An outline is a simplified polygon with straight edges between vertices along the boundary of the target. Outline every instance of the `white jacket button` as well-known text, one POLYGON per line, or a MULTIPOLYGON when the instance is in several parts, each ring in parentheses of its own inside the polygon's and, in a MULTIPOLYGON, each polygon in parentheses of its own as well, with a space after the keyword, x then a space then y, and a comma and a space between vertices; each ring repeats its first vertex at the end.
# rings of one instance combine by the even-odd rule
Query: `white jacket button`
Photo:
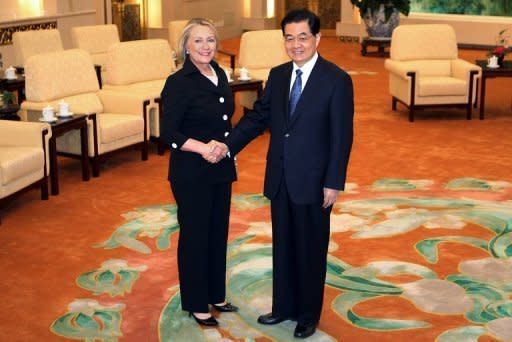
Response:
POLYGON ((220 103, 224 103, 225 100, 224 97, 220 97, 219 100, 220 103))
POLYGON ((177 144, 175 143, 173 143, 171 144, 172 148, 176 149, 177 148, 177 144))
POLYGON ((228 116, 227 115, 223 115, 222 118, 224 121, 228 120, 228 116))

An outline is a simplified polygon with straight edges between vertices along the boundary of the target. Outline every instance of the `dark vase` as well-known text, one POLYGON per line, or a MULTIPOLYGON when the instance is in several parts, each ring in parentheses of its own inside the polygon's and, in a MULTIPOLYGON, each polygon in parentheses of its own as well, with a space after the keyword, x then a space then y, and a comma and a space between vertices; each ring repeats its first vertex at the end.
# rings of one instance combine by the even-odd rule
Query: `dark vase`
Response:
POLYGON ((501 67, 503 67, 504 63, 504 57, 505 57, 503 54, 502 56, 498 56, 498 65, 501 67))

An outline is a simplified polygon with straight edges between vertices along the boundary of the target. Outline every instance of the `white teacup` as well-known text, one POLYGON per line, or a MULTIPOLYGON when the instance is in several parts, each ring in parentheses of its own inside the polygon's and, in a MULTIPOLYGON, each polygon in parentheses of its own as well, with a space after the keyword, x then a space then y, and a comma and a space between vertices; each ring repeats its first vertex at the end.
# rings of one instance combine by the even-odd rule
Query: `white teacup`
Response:
POLYGON ((498 57, 494 55, 489 58, 488 59, 488 66, 491 67, 498 67, 498 57))
POLYGON ((249 72, 247 68, 243 67, 240 70, 240 79, 244 80, 245 79, 249 79, 249 72))
POLYGON ((16 69, 12 66, 8 68, 4 71, 5 78, 10 79, 15 79, 16 77, 16 69))
POLYGON ((53 107, 49 106, 47 106, 43 108, 42 113, 43 119, 47 121, 55 120, 54 111, 53 107))
POLYGON ((63 101, 59 102, 59 115, 64 116, 70 115, 69 114, 69 104, 63 101))

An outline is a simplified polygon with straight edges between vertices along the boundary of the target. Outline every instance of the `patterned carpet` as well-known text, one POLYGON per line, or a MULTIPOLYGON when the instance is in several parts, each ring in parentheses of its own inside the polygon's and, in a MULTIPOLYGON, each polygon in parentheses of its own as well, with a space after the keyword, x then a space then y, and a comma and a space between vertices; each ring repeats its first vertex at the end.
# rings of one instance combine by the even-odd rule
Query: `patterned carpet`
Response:
MULTIPOLYGON (((464 110, 442 109, 418 112, 416 121, 410 124, 403 106, 393 113, 382 58, 360 57, 357 44, 340 42, 333 38, 322 38, 320 53, 352 73, 356 96, 355 139, 348 174, 348 186, 334 209, 324 307, 318 332, 309 341, 512 341, 512 177, 510 172, 512 165, 512 115, 509 78, 488 81, 486 119, 466 121, 464 110)), ((228 259, 228 299, 241 308, 238 314, 216 314, 221 324, 218 329, 202 329, 181 311, 176 264, 177 227, 174 203, 166 180, 168 157, 159 157, 153 145, 148 162, 141 162, 139 152, 127 151, 114 155, 101 165, 101 177, 81 182, 79 161, 63 158, 59 159, 61 195, 40 202, 38 191, 32 190, 15 197, 1 211, 0 242, 1 295, 0 330, 5 341, 62 341, 66 340, 99 341, 291 341, 295 323, 287 322, 271 327, 257 325, 255 318, 270 308, 271 271, 269 203, 261 195, 268 134, 264 134, 238 155, 238 180, 234 185, 228 259)), ((484 56, 484 51, 461 50, 461 57, 471 62, 484 56)), ((236 51, 237 39, 224 42, 224 49, 236 51)))
MULTIPOLYGON (((511 198, 512 183, 461 178, 440 186, 429 180, 381 179, 366 188, 351 184, 332 214, 332 229, 326 285, 333 296, 326 298, 323 316, 332 318, 323 321, 318 332, 309 341, 335 341, 343 336, 345 330, 356 330, 359 339, 368 341, 376 331, 395 339, 403 331, 413 331, 419 335, 429 329, 439 342, 464 341, 477 341, 480 336, 490 335, 505 341, 512 339, 512 257, 512 202, 497 199, 504 195, 511 198), (361 242, 365 244, 363 263, 354 263, 346 258, 353 246, 361 242), (385 313, 377 308, 387 301, 396 303, 385 313), (455 253, 454 245, 464 245, 466 253, 455 253), (492 194, 495 199, 480 199, 483 192, 492 194), (450 325, 454 320, 462 322, 454 328, 450 325), (388 252, 399 248, 395 258, 388 252), (444 259, 457 259, 456 264, 444 259)), ((289 322, 275 326, 263 326, 256 323, 257 316, 271 308, 272 257, 271 252, 271 225, 267 216, 269 202, 259 194, 240 194, 233 199, 233 223, 245 226, 245 232, 230 242, 228 256, 228 298, 241 309, 239 313, 219 315, 220 327, 203 330, 181 310, 178 284, 170 284, 170 298, 162 310, 158 324, 160 341, 216 341, 269 339, 277 341, 290 341, 295 323, 289 322)), ((91 293, 89 298, 75 300, 68 305, 68 312, 56 319, 50 327, 53 333, 69 338, 92 340, 123 335, 120 328, 124 310, 123 297, 128 296, 149 267, 145 264, 128 258, 105 260, 98 268, 81 273, 76 280, 77 285, 91 293), (94 298, 104 293, 117 301, 106 306, 94 298)), ((175 253, 169 238, 179 230, 175 205, 141 207, 123 215, 127 222, 116 228, 110 238, 93 247, 110 249, 125 248, 143 254, 151 254, 154 249, 175 253)))

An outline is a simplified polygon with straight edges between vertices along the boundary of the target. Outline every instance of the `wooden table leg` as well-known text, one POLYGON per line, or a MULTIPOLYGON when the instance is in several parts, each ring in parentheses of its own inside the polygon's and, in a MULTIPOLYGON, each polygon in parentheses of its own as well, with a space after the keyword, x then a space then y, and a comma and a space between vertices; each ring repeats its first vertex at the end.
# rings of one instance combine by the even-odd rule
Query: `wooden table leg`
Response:
POLYGON ((90 177, 90 172, 88 162, 88 138, 87 121, 88 120, 84 119, 84 123, 80 129, 81 147, 81 155, 82 173, 82 177, 83 181, 89 181, 90 177))
POLYGON ((57 158, 56 141, 56 137, 52 136, 49 141, 49 150, 50 148, 49 155, 50 167, 51 189, 51 194, 54 195, 58 195, 59 193, 58 177, 57 158))
POLYGON ((479 119, 482 120, 484 119, 484 115, 485 99, 486 82, 486 78, 485 74, 482 73, 481 81, 480 94, 480 112, 479 119))

